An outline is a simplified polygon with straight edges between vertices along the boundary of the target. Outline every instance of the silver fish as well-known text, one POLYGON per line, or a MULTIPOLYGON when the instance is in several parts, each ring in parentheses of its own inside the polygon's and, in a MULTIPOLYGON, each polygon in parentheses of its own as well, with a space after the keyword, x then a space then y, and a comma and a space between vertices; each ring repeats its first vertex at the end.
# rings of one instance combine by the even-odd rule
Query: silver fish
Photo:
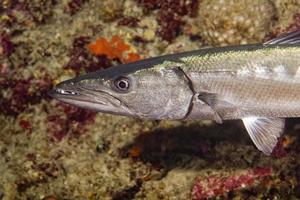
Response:
POLYGON ((300 117, 300 31, 295 31, 278 37, 263 44, 257 44, 205 49, 152 58, 118 66, 84 75, 60 83, 51 91, 50 95, 64 102, 85 108, 107 113, 151 119, 174 119, 178 120, 201 119, 210 119, 222 124, 222 120, 242 119, 245 126, 250 136, 257 148, 267 155, 271 154, 284 130, 284 118, 293 117, 300 117))

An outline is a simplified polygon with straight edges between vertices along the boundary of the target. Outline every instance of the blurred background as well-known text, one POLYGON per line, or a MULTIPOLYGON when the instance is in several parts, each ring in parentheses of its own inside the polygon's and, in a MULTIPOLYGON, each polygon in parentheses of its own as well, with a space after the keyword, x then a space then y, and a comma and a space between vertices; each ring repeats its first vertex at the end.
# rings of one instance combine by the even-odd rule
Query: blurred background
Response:
POLYGON ((229 121, 217 126, 213 121, 150 121, 96 113, 67 105, 50 98, 47 93, 55 84, 78 75, 149 57, 210 47, 256 43, 262 42, 286 32, 292 31, 300 28, 300 1, 294 0, 99 0, 0 0, 0 199, 41 199, 45 200, 72 199, 259 199, 300 199, 300 151, 299 120, 295 119, 288 120, 285 134, 278 144, 272 156, 265 156, 255 148, 240 121, 229 121))

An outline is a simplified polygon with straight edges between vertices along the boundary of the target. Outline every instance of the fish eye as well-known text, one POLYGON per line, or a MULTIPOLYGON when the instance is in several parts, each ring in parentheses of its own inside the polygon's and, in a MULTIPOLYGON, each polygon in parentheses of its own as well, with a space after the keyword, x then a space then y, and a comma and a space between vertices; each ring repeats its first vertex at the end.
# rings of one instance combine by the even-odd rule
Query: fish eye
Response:
POLYGON ((118 78, 114 81, 114 85, 117 90, 120 91, 125 92, 129 90, 130 86, 130 80, 128 78, 124 77, 120 77, 118 78))

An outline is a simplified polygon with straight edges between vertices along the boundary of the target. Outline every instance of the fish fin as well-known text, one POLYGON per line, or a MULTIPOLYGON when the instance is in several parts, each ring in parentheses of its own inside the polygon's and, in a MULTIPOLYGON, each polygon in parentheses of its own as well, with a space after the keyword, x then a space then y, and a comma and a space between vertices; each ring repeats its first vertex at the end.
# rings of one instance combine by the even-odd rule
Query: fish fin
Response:
POLYGON ((207 104, 212 107, 215 107, 216 103, 217 105, 218 99, 217 94, 214 93, 202 92, 198 94, 198 99, 199 99, 207 104))
POLYGON ((227 99, 224 99, 215 93, 206 92, 202 92, 198 94, 198 99, 206 104, 214 110, 218 115, 220 119, 226 119, 231 118, 229 119, 236 118, 240 118, 241 109, 237 107, 233 104, 227 99))
POLYGON ((300 44, 300 30, 298 30, 288 33, 283 34, 275 38, 265 42, 264 45, 272 45, 289 44, 300 44))
POLYGON ((206 103, 200 99, 199 98, 199 94, 195 94, 193 97, 191 110, 190 111, 186 117, 185 119, 208 119, 213 120, 217 123, 220 124, 222 123, 222 119, 218 113, 214 110, 206 103))
POLYGON ((271 118, 251 117, 247 117, 242 119, 245 126, 252 140, 258 149, 264 153, 264 154, 269 155, 271 154, 278 141, 278 138, 283 134, 285 122, 284 119, 278 118, 271 118))

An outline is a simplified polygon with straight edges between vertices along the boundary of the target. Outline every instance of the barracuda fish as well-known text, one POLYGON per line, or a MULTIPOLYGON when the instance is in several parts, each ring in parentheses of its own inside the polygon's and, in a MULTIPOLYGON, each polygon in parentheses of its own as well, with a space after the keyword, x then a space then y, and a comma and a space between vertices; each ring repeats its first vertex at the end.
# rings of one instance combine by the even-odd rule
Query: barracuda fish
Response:
POLYGON ((300 117, 300 31, 295 31, 278 37, 263 44, 257 44, 205 49, 194 51, 156 57, 118 66, 84 75, 63 82, 57 85, 50 93, 54 98, 73 105, 102 112, 148 119, 164 119, 181 120, 204 119, 215 120, 218 124, 225 120, 241 119, 256 147, 264 153, 270 156, 284 130, 284 118, 293 117, 300 117))

